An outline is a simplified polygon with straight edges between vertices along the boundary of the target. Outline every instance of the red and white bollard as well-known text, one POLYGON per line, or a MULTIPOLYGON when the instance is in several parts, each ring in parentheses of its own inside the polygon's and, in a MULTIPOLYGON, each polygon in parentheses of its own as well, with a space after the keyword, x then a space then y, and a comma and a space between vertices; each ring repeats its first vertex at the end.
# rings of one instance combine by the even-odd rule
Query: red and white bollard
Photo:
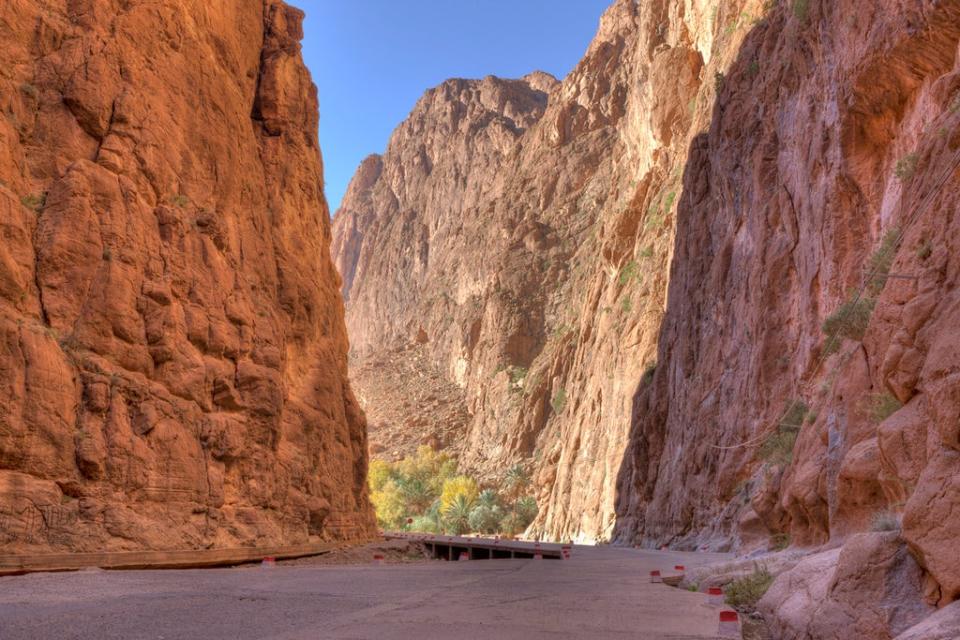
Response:
POLYGON ((466 551, 461 551, 459 555, 459 557, 458 561, 468 561, 470 560, 469 553, 466 551))
POLYGON ((274 557, 266 557, 262 559, 261 568, 274 568, 276 565, 276 561, 274 557))
POLYGON ((373 557, 373 563, 376 565, 383 565, 384 563, 384 555, 382 554, 374 554, 373 557))
POLYGON ((655 570, 650 572, 650 579, 651 583, 662 583, 661 571, 655 570))
POLYGON ((719 619, 718 636, 726 638, 741 638, 739 618, 736 611, 725 610, 719 612, 719 619))
POLYGON ((724 603, 724 594, 722 588, 718 587, 709 587, 708 590, 708 604, 712 606, 722 606, 724 603))
POLYGON ((561 549, 561 553, 562 559, 570 559, 571 555, 572 549, 571 545, 564 545, 561 549))

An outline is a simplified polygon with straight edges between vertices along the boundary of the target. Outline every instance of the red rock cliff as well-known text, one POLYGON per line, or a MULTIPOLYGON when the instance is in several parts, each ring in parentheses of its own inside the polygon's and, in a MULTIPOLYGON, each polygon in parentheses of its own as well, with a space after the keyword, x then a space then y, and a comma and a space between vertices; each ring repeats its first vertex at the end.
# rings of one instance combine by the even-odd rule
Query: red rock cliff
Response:
POLYGON ((474 99, 431 99, 432 111, 417 110, 399 130, 385 156, 365 163, 336 222, 338 263, 347 275, 350 325, 363 349, 374 348, 384 338, 423 342, 434 363, 461 388, 470 417, 461 443, 463 464, 493 476, 512 462, 523 461, 537 472, 541 512, 533 530, 553 537, 698 548, 752 548, 786 542, 806 547, 845 540, 887 514, 902 520, 903 536, 918 560, 927 602, 948 602, 960 596, 960 566, 949 544, 960 535, 957 507, 960 356, 956 351, 958 263, 955 235, 960 144, 960 4, 956 0, 648 2, 618 1, 611 7, 582 63, 555 88, 534 121, 511 129, 497 153, 474 154, 447 171, 430 173, 452 154, 471 153, 470 141, 495 136, 497 119, 462 119, 461 113, 482 113, 474 99), (376 286, 376 304, 357 292, 376 286))
POLYGON ((155 549, 302 543, 310 540, 355 538, 372 532, 373 522, 365 491, 366 440, 364 419, 347 383, 347 344, 338 277, 329 256, 330 232, 317 136, 317 95, 300 55, 302 13, 277 0, 232 3, 8 0, 0 8, 0 230, 0 549, 155 549))

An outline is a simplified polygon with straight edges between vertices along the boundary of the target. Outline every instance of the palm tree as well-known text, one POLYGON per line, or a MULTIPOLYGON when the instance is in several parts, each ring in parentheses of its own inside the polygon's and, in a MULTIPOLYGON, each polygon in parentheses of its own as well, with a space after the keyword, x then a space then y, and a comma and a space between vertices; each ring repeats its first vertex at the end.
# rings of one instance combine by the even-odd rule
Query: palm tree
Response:
POLYGON ((504 514, 499 502, 499 497, 494 489, 486 489, 479 494, 475 506, 471 512, 469 521, 471 530, 488 534, 497 532, 504 514))
POLYGON ((510 516, 506 520, 509 535, 514 535, 516 531, 526 527, 519 527, 518 507, 518 503, 530 486, 531 480, 523 465, 518 463, 509 468, 506 473, 504 479, 504 484, 507 490, 507 494, 511 502, 510 516))
POLYGON ((422 514, 428 509, 435 498, 428 481, 416 476, 404 478, 399 487, 402 496, 410 513, 417 514, 422 514))
POLYGON ((466 496, 466 495, 456 495, 443 511, 443 517, 445 525, 455 536, 470 530, 470 515, 475 503, 466 496))
POLYGON ((522 464, 518 463, 509 468, 505 475, 504 484, 510 497, 515 501, 520 496, 525 493, 530 484, 530 478, 522 464))

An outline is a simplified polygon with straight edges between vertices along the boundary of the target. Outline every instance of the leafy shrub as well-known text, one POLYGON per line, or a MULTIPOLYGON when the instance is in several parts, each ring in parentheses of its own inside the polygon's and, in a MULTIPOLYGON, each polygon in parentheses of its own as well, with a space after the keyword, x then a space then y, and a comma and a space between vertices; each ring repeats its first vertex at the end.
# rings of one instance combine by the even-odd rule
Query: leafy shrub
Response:
POLYGON ((805 23, 809 16, 809 0, 793 0, 792 8, 793 12, 797 19, 805 23))
POLYGON ((924 239, 916 251, 917 258, 923 261, 929 258, 932 254, 932 242, 928 239, 924 239))
POLYGON ((380 526, 389 529, 399 529, 403 527, 409 511, 395 479, 388 479, 379 491, 371 492, 371 501, 374 507, 380 526))
POLYGON ((624 286, 634 279, 639 279, 640 276, 639 271, 639 264, 635 261, 631 261, 622 268, 619 275, 619 285, 624 286))
POLYGON ((175 206, 179 208, 185 208, 189 203, 189 199, 185 195, 181 194, 177 194, 170 197, 170 203, 175 206))
POLYGON ((899 531, 901 528, 900 521, 896 515, 888 511, 875 513, 871 522, 871 530, 875 532, 884 532, 899 531))
POLYGON ((651 383, 655 374, 657 366, 657 362, 653 361, 646 367, 641 380, 641 384, 647 385, 651 383))
POLYGON ((878 295, 883 289, 889 274, 899 244, 900 232, 899 228, 892 228, 885 233, 878 247, 870 257, 866 267, 867 289, 870 294, 874 296, 878 295))
POLYGON ((872 421, 878 424, 882 422, 902 407, 902 404, 896 397, 889 393, 883 393, 881 394, 873 394, 867 400, 867 414, 872 421))
POLYGON ((724 591, 726 602, 735 608, 750 611, 754 610, 757 604, 772 584, 774 577, 765 566, 756 566, 752 573, 734 581, 727 585, 724 591))
POLYGON ((799 429, 802 425, 809 411, 809 407, 801 400, 795 398, 789 405, 780 423, 781 427, 789 429, 799 429))
POLYGON ((790 535, 786 533, 777 533, 772 535, 770 541, 770 550, 775 551, 781 551, 786 549, 790 546, 791 540, 790 535))
POLYGON ((863 339, 876 303, 875 298, 861 297, 857 299, 850 299, 841 305, 834 313, 827 317, 823 324, 823 331, 829 336, 837 335, 846 338, 859 341, 863 339))
POLYGON ((677 194, 673 191, 667 194, 663 204, 663 210, 668 213, 671 211, 677 194))
POLYGON ((37 100, 39 96, 39 91, 37 87, 33 85, 28 83, 20 84, 20 90, 25 94, 30 97, 34 100, 37 100))
POLYGON ((895 176, 902 181, 907 181, 915 175, 918 163, 918 155, 915 153, 911 153, 897 161, 895 168, 895 176))
POLYGON ((758 453, 760 459, 774 464, 787 465, 792 461, 793 450, 800 430, 809 411, 808 407, 802 400, 794 399, 789 404, 775 431, 763 442, 758 453))
POLYGON ((639 257, 644 258, 649 258, 653 257, 654 253, 654 249, 652 245, 649 245, 640 252, 639 257))
POLYGON ((715 82, 715 88, 718 93, 722 90, 725 80, 725 75, 721 72, 717 71, 714 78, 715 82))
POLYGON ((21 198, 21 204, 28 209, 38 214, 44 207, 46 202, 46 193, 40 194, 29 194, 21 198))
POLYGON ((782 425, 778 425, 777 430, 770 434, 760 447, 758 454, 760 459, 774 464, 787 465, 792 461, 792 456, 798 435, 798 431, 794 429, 785 429, 782 425))
POLYGON ((553 398, 551 400, 551 406, 553 409, 554 413, 558 414, 562 413, 566 403, 566 394, 565 389, 561 389, 557 391, 553 398))

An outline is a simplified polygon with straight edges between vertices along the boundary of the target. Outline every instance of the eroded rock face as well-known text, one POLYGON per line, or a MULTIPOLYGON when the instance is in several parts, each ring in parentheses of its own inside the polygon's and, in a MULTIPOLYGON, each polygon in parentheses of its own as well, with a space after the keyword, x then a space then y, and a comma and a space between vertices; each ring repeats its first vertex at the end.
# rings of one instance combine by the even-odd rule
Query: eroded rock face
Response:
POLYGON ((317 96, 299 54, 302 14, 277 0, 235 3, 10 0, 0 7, 0 229, 0 549, 6 551, 200 548, 358 538, 374 530, 365 488, 366 442, 364 419, 347 383, 347 345, 338 277, 329 256, 330 235, 317 136, 317 96))
POLYGON ((793 568, 779 576, 759 604, 760 610, 771 624, 774 637, 784 640, 816 639, 839 640, 851 637, 877 639, 891 639, 922 621, 936 610, 924 601, 922 591, 922 571, 896 532, 862 534, 852 536, 842 548, 809 556, 793 568))
POLYGON ((960 532, 955 510, 958 471, 956 379, 960 359, 956 350, 958 247, 953 229, 958 192, 960 7, 952 2, 810 3, 806 13, 776 10, 750 30, 722 81, 709 131, 696 138, 685 168, 667 310, 660 339, 657 372, 637 396, 631 443, 620 485, 620 536, 690 546, 709 545, 717 533, 735 534, 743 495, 771 532, 782 531, 795 544, 816 545, 869 529, 873 518, 887 510, 902 515, 905 540, 941 589, 928 589, 928 598, 945 604, 959 596, 957 556, 945 547, 960 532), (822 324, 853 292, 862 291, 869 304, 860 327, 830 354, 822 324), (787 463, 764 462, 759 448, 796 401, 804 404, 798 438, 787 463), (864 278, 889 240, 890 279, 864 278))
POLYGON ((492 476, 511 462, 524 461, 536 472, 541 510, 532 532, 551 537, 713 549, 835 543, 868 529, 885 511, 902 520, 904 537, 924 572, 925 600, 945 604, 960 596, 960 557, 949 548, 960 532, 957 483, 960 477, 958 311, 957 155, 960 151, 960 4, 930 0, 911 2, 618 1, 611 7, 582 63, 507 137, 480 97, 433 91, 396 134, 386 155, 365 162, 335 223, 336 259, 346 277, 349 321, 361 357, 387 342, 423 340, 436 365, 461 387, 472 418, 466 429, 463 463, 492 476), (829 345, 823 325, 849 299, 853 304, 839 345, 829 345), (893 277, 864 277, 885 263, 893 277), (767 446, 778 429, 787 436, 767 446))

